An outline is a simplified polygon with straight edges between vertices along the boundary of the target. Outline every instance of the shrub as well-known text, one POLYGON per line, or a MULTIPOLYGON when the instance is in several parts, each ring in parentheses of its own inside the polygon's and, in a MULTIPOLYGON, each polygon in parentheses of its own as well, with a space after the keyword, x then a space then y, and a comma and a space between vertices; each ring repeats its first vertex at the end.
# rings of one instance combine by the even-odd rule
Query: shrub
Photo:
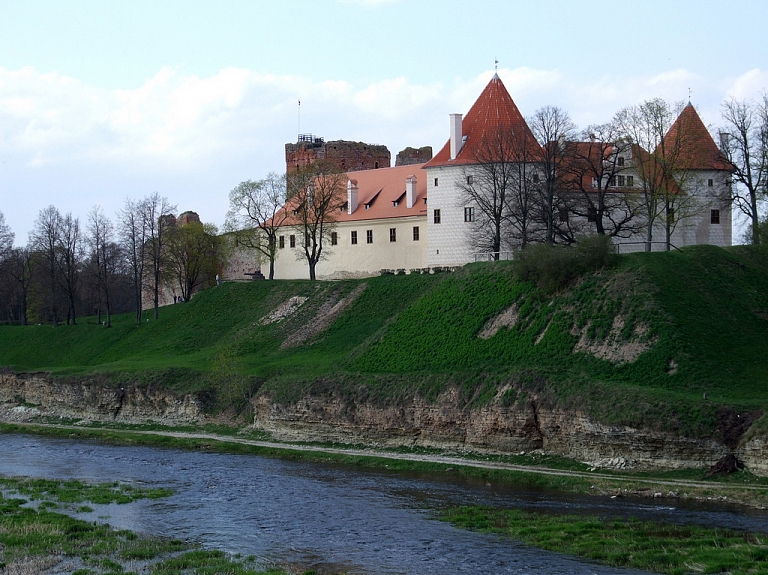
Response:
POLYGON ((552 293, 562 289, 583 274, 608 267, 614 263, 617 257, 614 244, 609 237, 602 235, 592 235, 579 238, 575 247, 546 244, 530 244, 514 256, 513 272, 522 280, 536 283, 541 290, 552 293))

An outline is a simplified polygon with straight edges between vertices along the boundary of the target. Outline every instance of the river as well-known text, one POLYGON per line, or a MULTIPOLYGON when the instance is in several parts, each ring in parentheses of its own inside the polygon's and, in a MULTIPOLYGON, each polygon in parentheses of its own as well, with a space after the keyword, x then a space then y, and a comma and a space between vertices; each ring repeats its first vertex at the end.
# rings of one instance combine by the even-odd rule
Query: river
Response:
POLYGON ((139 485, 174 487, 176 495, 159 501, 141 501, 126 505, 93 506, 94 512, 77 514, 84 519, 105 521, 118 528, 198 542, 207 547, 258 557, 262 565, 295 565, 325 573, 344 571, 357 574, 608 574, 641 572, 600 566, 577 558, 534 549, 510 540, 457 529, 436 519, 438 509, 463 504, 483 504, 560 512, 639 517, 681 523, 693 523, 764 531, 768 522, 768 513, 720 506, 714 508, 691 504, 571 496, 538 490, 494 486, 453 477, 365 471, 350 466, 287 461, 256 456, 196 452, 156 448, 116 446, 87 441, 44 438, 28 435, 0 435, 0 475, 86 480, 91 482, 124 481, 139 485))

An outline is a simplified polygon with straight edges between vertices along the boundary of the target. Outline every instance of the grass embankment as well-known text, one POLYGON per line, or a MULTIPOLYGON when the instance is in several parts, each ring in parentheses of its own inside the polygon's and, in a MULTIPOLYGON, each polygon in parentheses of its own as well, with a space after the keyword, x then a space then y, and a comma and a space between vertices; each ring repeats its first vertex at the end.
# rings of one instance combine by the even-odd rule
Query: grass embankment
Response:
POLYGON ((160 575, 187 573, 191 575, 210 575, 224 573, 235 575, 286 575, 281 570, 258 571, 248 566, 253 560, 234 558, 215 550, 204 550, 179 540, 156 537, 140 537, 131 531, 111 529, 107 524, 91 523, 54 510, 88 512, 94 510, 83 503, 103 504, 112 503, 124 504, 145 498, 155 499, 172 494, 168 489, 144 489, 120 483, 100 484, 86 484, 76 481, 7 478, 0 478, 0 571, 27 573, 43 572, 52 568, 68 570, 75 575, 126 575, 139 572, 160 575), (36 506, 24 506, 29 501, 12 495, 26 495, 36 506))
POLYGON ((591 516, 556 515, 479 507, 461 507, 443 512, 442 519, 460 527, 488 533, 497 533, 543 549, 576 555, 618 567, 628 567, 675 575, 695 573, 729 573, 733 575, 768 575, 768 534, 741 532, 732 530, 662 524, 634 519, 607 519, 591 516))
MULTIPOLYGON (((515 279, 507 262, 469 265, 453 274, 390 276, 340 282, 279 281, 225 284, 201 293, 188 303, 162 308, 160 320, 136 325, 130 315, 117 317, 111 330, 86 320, 75 326, 0 327, 0 365, 19 371, 48 371, 56 376, 101 379, 110 384, 130 382, 161 384, 178 391, 212 391, 223 395, 232 385, 247 393, 270 393, 279 401, 292 401, 309 393, 398 405, 416 395, 435 400, 446 388, 460 389, 459 407, 484 405, 492 401, 510 405, 536 397, 539 404, 582 410, 598 421, 685 433, 690 436, 723 439, 729 428, 742 432, 768 405, 768 270, 768 253, 757 248, 697 246, 681 252, 623 255, 614 268, 586 276, 574 286, 553 295, 515 279), (321 321, 331 304, 352 293, 363 282, 367 287, 327 328, 302 340, 296 335, 321 321), (293 296, 308 298, 292 316, 268 324, 263 319, 293 296), (488 322, 513 306, 514 322, 486 339, 477 336, 488 322)), ((768 428, 765 415, 757 425, 768 428)))

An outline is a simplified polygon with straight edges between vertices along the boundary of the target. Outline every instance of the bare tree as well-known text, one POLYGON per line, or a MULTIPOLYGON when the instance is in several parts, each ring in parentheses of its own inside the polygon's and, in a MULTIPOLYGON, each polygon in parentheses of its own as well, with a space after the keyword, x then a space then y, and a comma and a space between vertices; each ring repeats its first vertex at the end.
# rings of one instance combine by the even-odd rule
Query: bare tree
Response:
POLYGON ((30 235, 30 243, 35 251, 39 251, 43 256, 45 263, 50 302, 50 309, 53 327, 58 327, 58 309, 57 305, 58 295, 58 275, 60 267, 60 252, 59 248, 61 235, 62 217, 57 208, 52 205, 40 211, 34 225, 34 228, 30 235))
POLYGON ((508 217, 507 211, 509 199, 515 186, 517 173, 515 152, 517 148, 511 130, 499 129, 481 142, 481 148, 475 153, 474 163, 464 168, 461 186, 465 202, 474 204, 479 212, 473 216, 474 222, 472 242, 476 248, 485 251, 490 251, 494 259, 498 259, 502 248, 503 234, 507 231, 508 217))
POLYGON ((587 225, 577 230, 615 237, 628 237, 639 229, 635 219, 635 207, 633 201, 634 175, 621 174, 630 166, 632 148, 630 142, 622 138, 616 122, 589 126, 582 134, 582 141, 567 143, 567 160, 562 170, 566 181, 564 185, 569 191, 564 209, 577 215, 587 225))
POLYGON ((316 265, 325 255, 324 251, 325 245, 335 227, 336 215, 345 204, 346 175, 332 164, 324 161, 317 161, 302 169, 291 174, 288 182, 290 199, 285 208, 292 211, 293 220, 298 229, 301 241, 299 256, 308 262, 310 280, 316 280, 316 265))
MULTIPOLYGON (((675 109, 664 100, 657 98, 621 111, 617 117, 632 146, 633 168, 638 176, 641 196, 640 209, 643 214, 646 233, 646 251, 651 251, 654 228, 661 215, 667 251, 671 246, 671 235, 684 212, 696 202, 695 195, 684 193, 689 174, 686 164, 686 155, 689 144, 689 132, 685 126, 679 126, 677 130, 670 132, 677 115, 675 109)), ((682 105, 677 105, 678 111, 682 110, 682 105)))
POLYGON ((106 327, 111 327, 111 296, 112 289, 119 265, 120 255, 120 248, 114 241, 114 226, 98 205, 94 207, 88 215, 88 243, 90 248, 93 276, 97 286, 99 303, 98 312, 98 322, 101 323, 101 296, 104 296, 104 307, 106 314, 106 327))
POLYGON ((168 260, 165 276, 169 279, 177 282, 182 296, 185 301, 189 300, 197 288, 204 284, 213 282, 223 262, 222 239, 218 234, 215 226, 211 224, 203 224, 198 221, 192 221, 181 225, 176 225, 167 229, 166 247, 168 260))
POLYGON ((761 102, 751 102, 731 100, 723 104, 722 114, 727 126, 721 130, 721 148, 727 159, 734 167, 733 177, 738 186, 733 186, 731 198, 737 207, 750 221, 752 243, 760 243, 760 206, 765 202, 768 191, 768 94, 764 94, 761 102))
POLYGON ((146 254, 149 265, 149 287, 153 295, 154 320, 159 318, 159 294, 163 270, 166 262, 165 244, 167 229, 171 221, 172 212, 177 208, 170 204, 167 198, 161 197, 157 192, 144 199, 141 203, 141 209, 143 222, 146 232, 147 250, 146 254))
POLYGON ((122 251, 127 263, 131 280, 136 318, 137 323, 141 321, 144 271, 147 255, 147 229, 145 220, 143 216, 142 202, 128 199, 119 214, 119 220, 122 251))
POLYGON ((67 324, 71 321, 72 325, 76 325, 76 301, 78 296, 82 258, 83 240, 80 229, 79 219, 74 217, 68 212, 61 220, 61 231, 59 239, 59 246, 60 256, 57 260, 61 269, 61 274, 64 291, 67 297, 68 305, 67 324))
POLYGON ((6 223, 4 214, 0 211, 0 263, 8 255, 13 247, 13 244, 15 236, 9 225, 6 223))
POLYGON ((225 228, 235 234, 238 244, 257 250, 269 259, 269 280, 274 279, 274 267, 278 249, 277 239, 278 231, 288 218, 288 211, 281 209, 286 202, 286 176, 270 172, 265 179, 257 181, 248 180, 241 183, 229 193, 230 208, 227 214, 225 228))
POLYGON ((17 303, 15 306, 17 312, 13 314, 21 325, 27 325, 28 321, 28 298, 30 287, 32 280, 32 253, 29 247, 18 247, 10 250, 7 255, 2 265, 5 272, 6 277, 10 279, 12 294, 17 303))
POLYGON ((544 172, 537 188, 539 209, 545 230, 544 241, 551 244, 555 242, 557 222, 559 214, 559 192, 563 186, 563 178, 565 174, 563 169, 566 159, 567 143, 573 139, 576 126, 565 111, 560 108, 551 106, 546 106, 536 111, 534 115, 528 121, 532 131, 542 148, 541 168, 544 172))

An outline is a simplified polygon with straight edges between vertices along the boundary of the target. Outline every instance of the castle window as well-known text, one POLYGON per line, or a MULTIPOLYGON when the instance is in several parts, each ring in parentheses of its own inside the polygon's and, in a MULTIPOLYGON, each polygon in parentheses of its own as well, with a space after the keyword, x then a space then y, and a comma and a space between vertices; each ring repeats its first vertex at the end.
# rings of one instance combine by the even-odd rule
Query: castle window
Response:
POLYGON ((338 243, 338 237, 337 232, 332 232, 331 235, 331 245, 337 245, 338 243))
POLYGON ((621 167, 622 167, 625 165, 625 161, 624 157, 621 157, 621 156, 617 158, 617 165, 621 167))
POLYGON ((295 248, 296 246, 296 239, 295 235, 290 235, 289 238, 289 244, 291 248, 295 248))
POLYGON ((608 185, 611 186, 616 186, 616 177, 614 176, 610 176, 608 185))
POLYGON ((285 236, 280 235, 278 239, 279 248, 281 249, 285 248, 285 236))
POLYGON ((597 212, 596 208, 592 207, 588 208, 587 218, 588 222, 596 222, 597 220, 597 212))
POLYGON ((467 222, 473 222, 474 220, 474 208, 472 207, 465 207, 464 210, 464 221, 467 222))
POLYGON ((356 245, 358 242, 357 231, 351 231, 351 243, 352 245, 356 245))
POLYGON ((368 244, 372 244, 373 242, 373 231, 371 230, 367 230, 366 233, 366 243, 368 244))
POLYGON ((473 177, 472 175, 468 175, 466 179, 468 185, 472 185, 473 183, 473 177))
POLYGON ((396 242, 396 228, 390 228, 389 231, 389 238, 390 242, 396 242))
POLYGON ((437 187, 438 185, 438 178, 434 178, 434 186, 437 187))
POLYGON ((667 208, 666 210, 667 218, 667 222, 671 224, 672 223, 674 223, 675 219, 675 213, 674 208, 667 208))
POLYGON ((618 175, 617 178, 617 184, 619 187, 623 187, 625 184, 625 176, 621 175, 618 175))
POLYGON ((534 183, 539 183, 539 175, 536 173, 534 173, 532 177, 533 184, 534 183))
POLYGON ((441 222, 441 214, 440 209, 435 209, 434 211, 433 218, 434 224, 440 224, 441 222))
POLYGON ((707 183, 708 187, 713 187, 714 185, 714 180, 711 178, 709 178, 707 183))
POLYGON ((414 226, 413 229, 413 241, 419 241, 419 226, 414 226))
POLYGON ((720 224, 720 210, 718 209, 712 209, 711 212, 711 224, 720 224))
POLYGON ((568 223, 569 219, 569 213, 567 208, 560 208, 559 211, 559 219, 560 223, 568 223))
POLYGON ((374 167, 374 169, 378 169, 379 167, 379 162, 375 162, 374 167))
POLYGON ((634 178, 632 175, 628 175, 627 177, 626 175, 626 186, 629 187, 633 187, 634 185, 634 178))

